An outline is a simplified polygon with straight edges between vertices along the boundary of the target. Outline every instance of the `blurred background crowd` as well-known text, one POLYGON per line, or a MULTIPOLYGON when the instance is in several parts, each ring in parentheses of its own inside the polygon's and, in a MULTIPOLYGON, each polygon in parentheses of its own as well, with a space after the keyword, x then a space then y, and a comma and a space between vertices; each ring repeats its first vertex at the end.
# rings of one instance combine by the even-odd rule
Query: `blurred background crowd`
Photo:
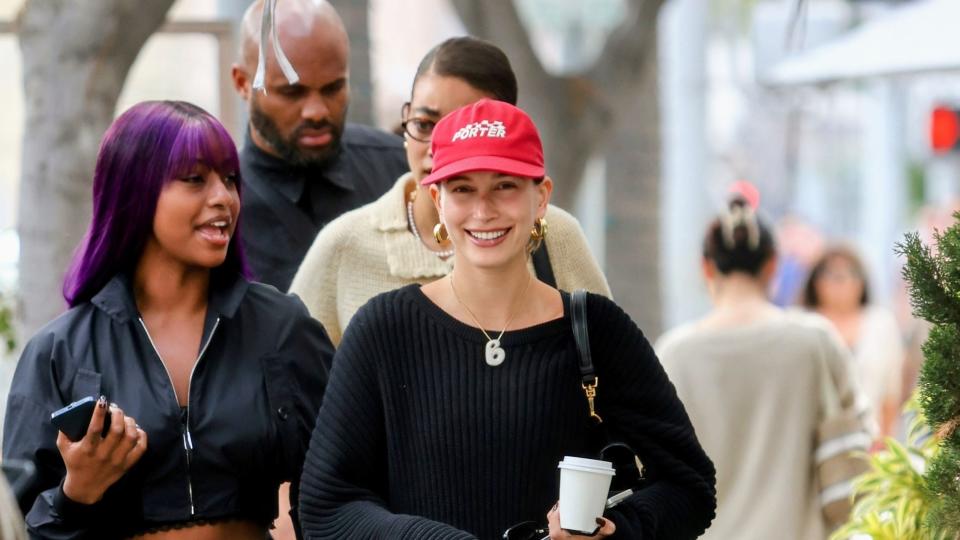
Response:
MULTIPOLYGON (((708 219, 725 205, 731 190, 748 191, 776 230, 780 259, 770 294, 778 305, 802 305, 825 314, 840 326, 852 350, 868 347, 853 329, 861 319, 891 341, 890 359, 877 368, 874 397, 894 411, 914 385, 923 326, 911 317, 893 246, 905 230, 920 230, 924 238, 949 223, 957 202, 957 118, 954 105, 960 104, 960 50, 946 24, 960 15, 960 5, 949 0, 882 1, 840 0, 678 0, 635 3, 647 9, 635 17, 632 0, 526 0, 487 2, 463 0, 334 0, 352 39, 350 120, 396 131, 411 76, 425 51, 448 36, 470 33, 490 39, 506 50, 520 78, 520 102, 543 127, 550 174, 563 179, 554 201, 577 216, 619 302, 651 337, 707 311, 708 296, 699 272, 700 241, 708 219)), ((24 139, 49 145, 50 128, 30 122, 29 107, 57 109, 50 96, 82 92, 76 59, 44 57, 51 45, 36 40, 19 49, 16 21, 24 0, 0 0, 0 99, 5 105, 0 135, 0 326, 12 340, 11 321, 20 320, 19 341, 58 311, 54 249, 68 255, 80 236, 88 207, 86 177, 69 181, 43 180, 50 155, 24 150, 24 139), (48 190, 43 196, 25 192, 24 185, 48 190), (36 84, 60 89, 29 92, 36 84)), ((183 99, 215 113, 241 142, 245 111, 229 80, 229 66, 237 56, 239 20, 248 3, 243 0, 179 0, 152 3, 157 31, 122 32, 108 13, 125 9, 125 2, 99 1, 84 7, 91 19, 77 21, 74 33, 91 27, 130 40, 129 74, 117 81, 116 113, 144 99, 183 99)), ((66 110, 55 118, 62 129, 84 135, 82 113, 66 110)), ((52 160, 92 163, 91 154, 52 160)), ((93 132, 90 141, 78 141, 74 153, 100 140, 93 132)))
MULTIPOLYGON (((710 304, 700 265, 702 235, 711 217, 724 209, 732 192, 744 196, 772 226, 780 259, 768 293, 777 305, 816 311, 830 319, 857 360, 862 385, 881 434, 903 436, 900 407, 914 389, 926 325, 912 317, 894 248, 905 232, 918 230, 924 240, 950 224, 960 204, 960 35, 947 27, 960 18, 960 2, 948 0, 332 0, 347 26, 351 44, 349 120, 396 132, 416 64, 426 51, 447 37, 469 33, 492 41, 506 51, 519 77, 520 103, 541 126, 551 176, 562 179, 552 202, 577 216, 615 297, 652 340, 670 328, 704 315, 710 304)), ((59 292, 63 264, 82 234, 89 212, 89 172, 105 120, 145 99, 178 99, 193 102, 214 113, 241 144, 246 111, 230 82, 229 69, 237 54, 240 22, 247 0, 163 0, 147 3, 112 0, 86 0, 68 27, 47 1, 0 0, 0 218, 0 316, 2 388, 8 384, 18 344, 63 308, 59 292), (98 58, 93 34, 123 41, 124 54, 98 58), (144 28, 123 27, 125 11, 139 10, 144 28), (17 22, 24 7, 36 10, 27 26, 17 22), (36 32, 45 15, 59 32, 36 32)))

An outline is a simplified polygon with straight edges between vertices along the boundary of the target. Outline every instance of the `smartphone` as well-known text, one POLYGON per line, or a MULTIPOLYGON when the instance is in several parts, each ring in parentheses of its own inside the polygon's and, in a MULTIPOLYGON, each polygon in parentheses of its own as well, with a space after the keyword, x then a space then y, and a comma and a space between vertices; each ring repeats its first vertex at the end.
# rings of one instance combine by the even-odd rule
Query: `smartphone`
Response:
MULTIPOLYGON (((70 441, 76 442, 82 439, 87 431, 97 402, 97 398, 90 396, 74 402, 52 413, 51 418, 52 424, 65 434, 70 441)), ((101 436, 105 437, 109 431, 111 416, 108 409, 104 419, 104 424, 101 436)))

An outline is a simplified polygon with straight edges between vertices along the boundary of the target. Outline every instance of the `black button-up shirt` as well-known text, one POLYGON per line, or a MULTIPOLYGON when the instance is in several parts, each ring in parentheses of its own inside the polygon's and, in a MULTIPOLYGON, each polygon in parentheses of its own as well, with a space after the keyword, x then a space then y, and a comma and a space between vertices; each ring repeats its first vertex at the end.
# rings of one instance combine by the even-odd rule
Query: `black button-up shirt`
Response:
POLYGON ((257 280, 273 285, 282 291, 287 290, 302 260, 317 234, 325 225, 345 212, 376 200, 392 186, 398 177, 407 171, 408 167, 401 139, 391 134, 361 125, 347 124, 338 154, 322 167, 297 167, 265 152, 254 144, 248 132, 240 157, 242 181, 242 209, 240 221, 246 254, 257 280))

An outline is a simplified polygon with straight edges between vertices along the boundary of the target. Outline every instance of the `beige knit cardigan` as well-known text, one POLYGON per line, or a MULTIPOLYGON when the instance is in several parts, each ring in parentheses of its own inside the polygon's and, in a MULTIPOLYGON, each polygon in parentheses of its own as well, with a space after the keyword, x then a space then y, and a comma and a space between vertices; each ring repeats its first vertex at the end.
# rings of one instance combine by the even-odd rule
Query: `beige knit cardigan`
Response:
POLYGON ((655 344, 657 354, 687 411, 700 443, 716 466, 717 511, 715 519, 700 540, 825 540, 828 534, 820 508, 816 478, 815 433, 825 411, 820 399, 824 365, 829 368, 843 402, 856 406, 858 392, 852 360, 828 320, 816 315, 791 310, 733 328, 712 329, 693 322, 668 332, 655 344))
MULTIPOLYGON (((407 183, 412 180, 409 172, 399 178, 393 187, 376 201, 340 216, 322 229, 309 250, 292 283, 290 291, 300 296, 313 316, 323 324, 334 345, 338 345, 345 328, 358 309, 375 295, 414 283, 423 284, 444 276, 452 270, 452 259, 445 261, 439 258, 408 231, 405 201, 407 183)), ((580 226, 574 217, 557 207, 549 206, 546 215, 548 234, 545 240, 558 288, 570 291, 580 288, 610 297, 610 290, 597 262, 592 255, 580 226)))

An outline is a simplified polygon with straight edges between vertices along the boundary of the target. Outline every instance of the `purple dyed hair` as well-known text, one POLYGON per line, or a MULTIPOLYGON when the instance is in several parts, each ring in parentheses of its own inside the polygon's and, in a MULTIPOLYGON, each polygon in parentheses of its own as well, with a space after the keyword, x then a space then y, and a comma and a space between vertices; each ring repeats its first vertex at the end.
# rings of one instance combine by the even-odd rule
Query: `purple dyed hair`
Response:
MULTIPOLYGON (((236 173, 238 193, 241 187, 237 149, 227 131, 217 119, 200 107, 182 101, 150 101, 137 104, 118 117, 104 135, 98 155, 94 175, 92 219, 87 233, 77 250, 65 278, 62 294, 71 307, 90 300, 111 278, 120 273, 132 273, 153 230, 153 221, 159 195, 167 182, 188 174, 200 163, 223 175, 236 173)), ((249 278, 250 272, 243 252, 239 222, 223 264, 214 269, 211 279, 217 280, 219 275, 238 274, 249 278)))

